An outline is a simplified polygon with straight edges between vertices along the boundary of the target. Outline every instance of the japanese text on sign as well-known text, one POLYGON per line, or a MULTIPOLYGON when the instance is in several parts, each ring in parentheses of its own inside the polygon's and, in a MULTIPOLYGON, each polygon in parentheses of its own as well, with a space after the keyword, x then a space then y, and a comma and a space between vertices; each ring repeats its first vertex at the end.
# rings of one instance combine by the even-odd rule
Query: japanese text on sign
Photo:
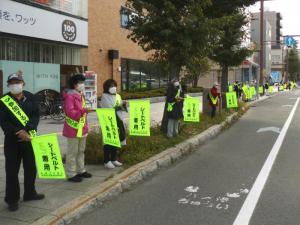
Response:
POLYGON ((226 96, 227 108, 238 108, 237 96, 235 92, 229 92, 225 94, 227 95, 226 96))
POLYGON ((121 147, 118 128, 117 124, 116 115, 115 109, 111 109, 103 108, 101 109, 97 109, 97 114, 101 128, 102 132, 103 142, 104 144, 113 146, 117 147, 121 147))
POLYGON ((184 121, 189 122, 199 122, 200 120, 200 100, 195 98, 189 97, 184 99, 184 121))
POLYGON ((135 136, 150 136, 150 103, 149 99, 144 101, 129 101, 129 106, 130 110, 129 115, 130 113, 130 126, 129 130, 130 135, 135 136))
POLYGON ((57 134, 50 134, 48 135, 38 136, 33 138, 32 143, 33 148, 37 167, 39 178, 44 179, 64 179, 66 178, 64 169, 61 156, 60 150, 57 138, 57 134))
POLYGON ((36 18, 29 16, 24 15, 21 13, 11 13, 10 11, 6 10, 4 10, 0 9, 0 21, 5 21, 13 23, 18 23, 26 25, 28 25, 32 26, 36 24, 37 20, 36 18))

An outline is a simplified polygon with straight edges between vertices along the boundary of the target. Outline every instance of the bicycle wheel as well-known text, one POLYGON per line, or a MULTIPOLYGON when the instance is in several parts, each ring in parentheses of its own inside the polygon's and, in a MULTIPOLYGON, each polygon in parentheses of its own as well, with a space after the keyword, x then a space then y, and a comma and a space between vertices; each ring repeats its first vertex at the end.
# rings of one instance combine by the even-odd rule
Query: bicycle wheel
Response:
POLYGON ((61 104, 57 103, 58 104, 55 104, 52 106, 50 114, 52 119, 58 121, 60 121, 64 119, 64 113, 63 106, 61 104))
POLYGON ((40 102, 39 105, 39 109, 40 117, 44 117, 48 116, 50 112, 49 113, 50 109, 49 111, 49 106, 48 104, 44 102, 40 102))

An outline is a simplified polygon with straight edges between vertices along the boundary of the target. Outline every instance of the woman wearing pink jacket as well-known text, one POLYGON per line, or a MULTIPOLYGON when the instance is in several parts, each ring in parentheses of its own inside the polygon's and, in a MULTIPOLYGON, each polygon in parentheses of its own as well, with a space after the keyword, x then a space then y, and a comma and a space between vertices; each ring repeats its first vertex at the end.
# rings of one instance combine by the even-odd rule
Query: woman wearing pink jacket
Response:
POLYGON ((86 144, 86 140, 88 133, 88 127, 87 116, 88 110, 86 106, 83 93, 84 89, 84 84, 85 78, 82 74, 78 74, 71 77, 69 81, 69 85, 70 89, 65 92, 63 97, 64 101, 65 121, 64 123, 63 134, 67 139, 66 169, 69 182, 81 182, 83 178, 89 178, 93 176, 86 171, 84 161, 84 153, 86 144))

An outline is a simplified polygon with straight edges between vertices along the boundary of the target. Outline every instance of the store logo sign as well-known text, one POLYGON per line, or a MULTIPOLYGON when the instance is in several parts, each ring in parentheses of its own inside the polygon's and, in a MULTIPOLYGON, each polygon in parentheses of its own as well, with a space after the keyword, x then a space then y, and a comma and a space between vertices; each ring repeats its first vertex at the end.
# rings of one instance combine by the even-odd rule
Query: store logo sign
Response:
POLYGON ((73 42, 76 38, 77 31, 76 26, 74 22, 70 20, 64 20, 62 24, 62 34, 63 38, 67 41, 73 42))

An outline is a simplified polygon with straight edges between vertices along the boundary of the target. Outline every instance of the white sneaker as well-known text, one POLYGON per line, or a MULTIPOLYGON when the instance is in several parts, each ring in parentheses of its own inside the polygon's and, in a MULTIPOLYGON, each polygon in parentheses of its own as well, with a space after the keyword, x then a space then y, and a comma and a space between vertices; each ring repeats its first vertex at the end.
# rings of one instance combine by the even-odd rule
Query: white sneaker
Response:
POLYGON ((108 169, 114 169, 115 168, 114 164, 110 161, 108 163, 104 164, 104 167, 108 169))
POLYGON ((123 165, 123 164, 117 161, 112 161, 112 164, 117 167, 119 167, 123 165))

